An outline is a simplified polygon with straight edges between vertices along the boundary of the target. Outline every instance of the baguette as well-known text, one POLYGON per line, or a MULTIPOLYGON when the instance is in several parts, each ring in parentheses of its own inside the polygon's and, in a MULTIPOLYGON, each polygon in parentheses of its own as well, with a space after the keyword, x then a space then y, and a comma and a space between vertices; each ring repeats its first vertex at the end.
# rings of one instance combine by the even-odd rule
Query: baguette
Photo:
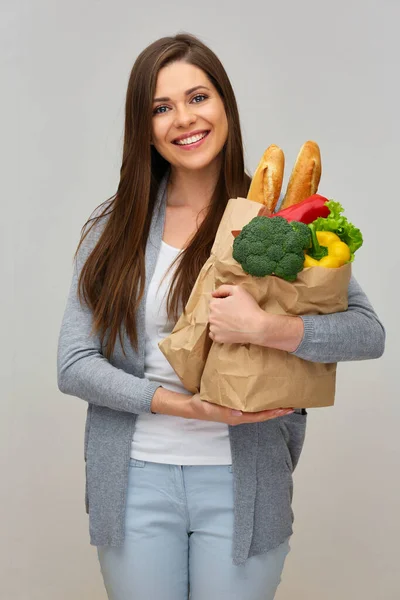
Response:
POLYGON ((285 160, 283 150, 275 145, 270 145, 264 153, 253 176, 251 184, 247 197, 248 199, 265 205, 269 211, 273 212, 279 199, 282 186, 285 160))
POLYGON ((315 141, 307 141, 301 148, 296 160, 288 185, 287 190, 280 209, 284 209, 298 203, 311 196, 317 192, 321 176, 321 158, 319 146, 315 141))

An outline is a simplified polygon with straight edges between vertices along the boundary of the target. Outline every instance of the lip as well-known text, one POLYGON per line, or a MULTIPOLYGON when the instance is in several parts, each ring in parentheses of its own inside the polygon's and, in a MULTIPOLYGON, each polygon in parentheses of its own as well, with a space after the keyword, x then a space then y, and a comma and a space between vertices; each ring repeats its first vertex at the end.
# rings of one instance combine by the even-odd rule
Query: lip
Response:
POLYGON ((181 151, 183 151, 188 152, 193 151, 199 147, 206 142, 206 141, 211 134, 211 131, 208 131, 206 135, 198 141, 190 144, 173 144, 181 151))
POLYGON ((210 131, 208 130, 195 130, 191 132, 190 133, 179 136, 172 141, 172 143, 176 143, 178 141, 184 140, 191 137, 195 135, 201 134, 210 131))

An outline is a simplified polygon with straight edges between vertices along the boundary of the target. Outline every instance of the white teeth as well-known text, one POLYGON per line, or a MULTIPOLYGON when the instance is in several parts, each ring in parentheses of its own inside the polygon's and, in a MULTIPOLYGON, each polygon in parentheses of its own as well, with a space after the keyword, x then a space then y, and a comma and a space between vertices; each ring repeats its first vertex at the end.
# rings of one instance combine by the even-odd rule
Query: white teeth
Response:
POLYGON ((201 134, 175 142, 176 144, 181 145, 185 145, 189 144, 194 143, 202 139, 206 136, 208 132, 204 132, 206 133, 201 134))

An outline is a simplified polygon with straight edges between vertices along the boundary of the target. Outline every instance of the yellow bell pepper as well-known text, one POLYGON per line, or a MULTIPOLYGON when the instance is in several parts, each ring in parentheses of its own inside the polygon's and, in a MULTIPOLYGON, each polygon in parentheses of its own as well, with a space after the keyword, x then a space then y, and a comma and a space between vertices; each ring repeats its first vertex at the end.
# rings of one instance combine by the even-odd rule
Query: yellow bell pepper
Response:
MULTIPOLYGON (((306 254, 305 256, 304 267, 320 266, 330 268, 337 268, 343 265, 350 260, 351 253, 348 245, 340 240, 339 236, 332 232, 326 231, 317 231, 315 234, 319 245, 327 250, 327 254, 318 260, 306 254)), ((314 242, 313 246, 315 246, 315 238, 314 242)))

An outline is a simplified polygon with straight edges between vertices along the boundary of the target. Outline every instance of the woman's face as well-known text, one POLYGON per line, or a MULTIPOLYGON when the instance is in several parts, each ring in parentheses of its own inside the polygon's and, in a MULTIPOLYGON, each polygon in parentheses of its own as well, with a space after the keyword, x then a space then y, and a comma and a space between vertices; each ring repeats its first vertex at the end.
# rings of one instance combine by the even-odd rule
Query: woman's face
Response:
POLYGON ((226 141, 228 133, 228 124, 223 102, 215 88, 201 69, 181 61, 172 63, 161 69, 158 75, 153 106, 152 129, 152 142, 159 153, 175 168, 193 170, 199 170, 207 167, 217 159, 226 141))

